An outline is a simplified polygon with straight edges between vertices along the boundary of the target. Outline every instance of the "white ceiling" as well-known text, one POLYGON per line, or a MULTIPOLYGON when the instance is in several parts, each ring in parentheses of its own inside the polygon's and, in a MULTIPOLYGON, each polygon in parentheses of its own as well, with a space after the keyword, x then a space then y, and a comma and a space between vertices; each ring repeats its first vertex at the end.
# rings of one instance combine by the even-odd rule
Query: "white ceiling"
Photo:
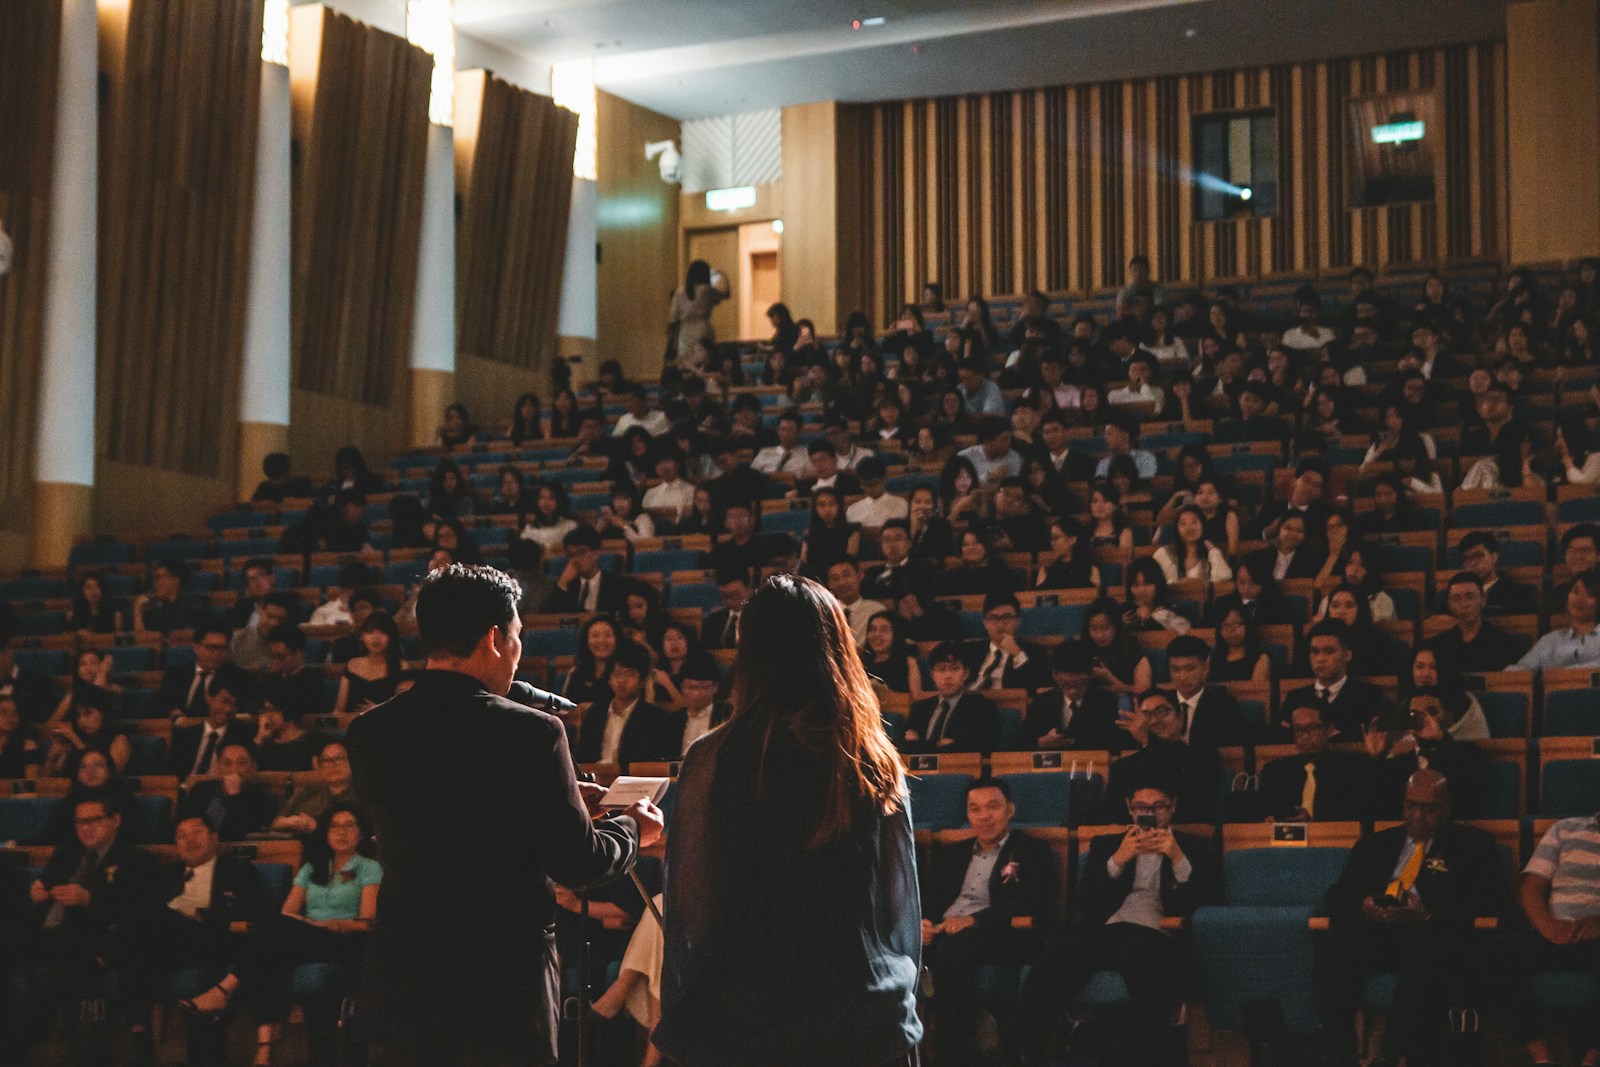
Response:
POLYGON ((457 25, 467 34, 543 63, 594 57, 599 87, 675 118, 690 119, 820 100, 865 101, 1012 89, 1369 53, 1503 36, 1505 0, 580 0, 456 0, 457 25), (853 30, 851 19, 886 16, 885 26, 853 30))

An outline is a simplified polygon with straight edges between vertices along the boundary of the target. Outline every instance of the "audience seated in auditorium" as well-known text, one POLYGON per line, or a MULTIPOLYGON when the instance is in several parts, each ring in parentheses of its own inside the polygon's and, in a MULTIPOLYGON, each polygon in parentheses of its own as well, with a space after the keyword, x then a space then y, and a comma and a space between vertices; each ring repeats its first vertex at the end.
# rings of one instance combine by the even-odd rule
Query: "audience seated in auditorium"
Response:
POLYGON ((1076 642, 1064 642, 1049 651, 1050 667, 1054 688, 1040 693, 1029 703, 1023 725, 1021 742, 1026 748, 1109 750, 1123 748, 1128 735, 1118 727, 1117 697, 1095 683, 1092 671, 1092 658, 1083 644, 1076 642))
POLYGON ((945 751, 992 752, 998 735, 999 711, 988 697, 967 690, 971 674, 962 644, 944 641, 931 652, 927 659, 936 694, 911 705, 901 745, 903 751, 936 753, 945 751))
POLYGON ((151 592, 136 598, 133 606, 135 630, 165 633, 176 630, 194 629, 204 624, 208 613, 205 604, 192 594, 185 592, 183 588, 188 579, 188 567, 179 560, 162 560, 152 569, 151 592))
POLYGON ((1036 960, 1052 927, 1060 863, 1047 844, 1011 828, 1016 811, 1007 782, 996 778, 974 778, 966 793, 967 822, 974 838, 934 846, 929 863, 921 875, 923 960, 932 977, 935 1044, 940 1063, 965 1063, 977 1054, 972 1046, 979 999, 979 969, 983 966, 1018 969, 1036 960))
POLYGON ((1107 780, 1102 809, 1103 821, 1114 822, 1141 783, 1153 777, 1168 784, 1169 794, 1182 806, 1186 821, 1214 821, 1218 813, 1218 785, 1222 771, 1216 747, 1184 741, 1182 722, 1171 692, 1153 688, 1137 696, 1133 712, 1119 716, 1119 726, 1127 732, 1123 756, 1113 763, 1107 780))
POLYGON ((1265 762, 1258 772, 1256 816, 1283 821, 1343 821, 1359 819, 1363 813, 1363 794, 1371 770, 1370 761, 1357 754, 1331 749, 1332 730, 1325 707, 1316 701, 1299 701, 1287 714, 1295 753, 1265 762))
POLYGON ((183 780, 193 776, 206 776, 216 773, 216 765, 224 746, 233 743, 248 743, 254 735, 250 722, 237 716, 248 709, 248 703, 253 697, 253 688, 248 676, 229 664, 214 674, 205 688, 206 716, 200 723, 174 726, 168 750, 168 773, 183 780))
POLYGON ((1051 685, 1048 657, 1042 646, 1017 639, 1022 609, 1014 593, 1005 591, 986 594, 982 607, 982 620, 987 639, 969 642, 967 646, 968 661, 973 670, 969 689, 974 692, 1004 689, 1039 690, 1051 685))
POLYGON ((668 712, 643 700, 644 681, 649 677, 651 669, 648 651, 630 640, 619 642, 608 676, 610 696, 592 702, 584 713, 573 755, 577 762, 619 764, 677 759, 682 753, 682 732, 668 712))
POLYGON ((1306 638, 1307 660, 1313 679, 1312 684, 1291 690, 1282 699, 1283 708, 1291 708, 1307 700, 1326 706, 1338 742, 1358 741, 1374 719, 1392 728, 1396 723, 1392 707, 1382 691, 1370 682, 1350 676, 1351 656, 1349 628, 1338 619, 1328 619, 1310 628, 1306 638))
POLYGON ((1329 889, 1323 906, 1331 922, 1328 935, 1316 940, 1316 993, 1326 1063, 1356 1065, 1355 1018, 1364 981, 1375 973, 1399 974, 1379 1056, 1429 1067, 1458 1062, 1447 1043, 1450 1011, 1476 1004, 1465 964, 1475 940, 1474 921, 1480 917, 1497 917, 1504 911, 1504 874, 1494 838, 1486 831, 1453 821, 1453 799, 1463 788, 1439 768, 1415 770, 1404 787, 1403 824, 1365 836, 1354 845, 1337 882, 1329 889))

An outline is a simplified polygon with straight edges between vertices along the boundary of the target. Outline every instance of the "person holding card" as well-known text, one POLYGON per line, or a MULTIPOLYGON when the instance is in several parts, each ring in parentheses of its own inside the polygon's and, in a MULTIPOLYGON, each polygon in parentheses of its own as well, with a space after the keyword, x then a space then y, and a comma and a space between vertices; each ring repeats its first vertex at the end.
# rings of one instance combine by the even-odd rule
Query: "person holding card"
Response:
POLYGON ((495 568, 457 564, 424 578, 417 600, 417 621, 426 667, 412 688, 353 721, 346 737, 356 788, 373 819, 385 878, 364 967, 358 1030, 384 1064, 429 1065, 556 1064, 559 975, 555 950, 553 880, 575 891, 630 870, 639 851, 659 839, 663 815, 644 799, 611 816, 595 820, 592 811, 605 790, 577 783, 563 725, 557 718, 506 699, 521 656, 520 586, 495 568))
POLYGON ((784 573, 767 579, 744 609, 734 677, 732 718, 691 746, 679 779, 667 859, 666 931, 659 1022, 653 1040, 667 1059, 682 1066, 761 1063, 764 1067, 900 1067, 914 1064, 922 1028, 914 1003, 921 958, 921 913, 908 796, 898 755, 883 730, 881 712, 841 604, 817 582, 784 573))

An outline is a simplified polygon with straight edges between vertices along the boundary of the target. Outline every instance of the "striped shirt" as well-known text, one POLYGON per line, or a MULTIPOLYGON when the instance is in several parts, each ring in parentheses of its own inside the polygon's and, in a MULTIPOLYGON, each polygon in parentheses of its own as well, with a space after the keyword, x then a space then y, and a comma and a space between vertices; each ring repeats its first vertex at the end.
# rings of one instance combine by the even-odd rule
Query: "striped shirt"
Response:
POLYGON ((1560 920, 1575 921, 1600 915, 1600 818, 1587 816, 1559 820, 1546 832, 1526 866, 1523 873, 1551 881, 1549 905, 1552 916, 1560 920))

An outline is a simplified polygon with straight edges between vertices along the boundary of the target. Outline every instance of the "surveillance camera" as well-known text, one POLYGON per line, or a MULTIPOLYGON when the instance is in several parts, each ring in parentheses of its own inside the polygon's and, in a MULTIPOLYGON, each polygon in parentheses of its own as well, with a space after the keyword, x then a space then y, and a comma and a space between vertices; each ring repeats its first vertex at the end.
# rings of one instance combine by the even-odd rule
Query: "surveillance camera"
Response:
POLYGON ((670 184, 678 184, 682 177, 682 159, 681 155, 671 140, 646 143, 645 152, 647 160, 654 160, 659 156, 659 168, 661 181, 670 184))

